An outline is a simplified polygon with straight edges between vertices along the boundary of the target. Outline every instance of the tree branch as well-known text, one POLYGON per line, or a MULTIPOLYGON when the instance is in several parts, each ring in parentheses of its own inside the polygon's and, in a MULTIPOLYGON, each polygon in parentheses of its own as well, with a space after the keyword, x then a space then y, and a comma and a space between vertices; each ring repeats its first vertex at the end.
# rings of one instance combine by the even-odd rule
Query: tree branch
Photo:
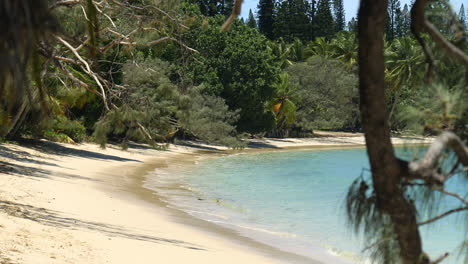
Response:
POLYGON ((442 35, 435 27, 433 24, 426 20, 424 22, 424 28, 426 32, 430 35, 435 42, 438 47, 446 51, 448 55, 449 55, 453 58, 460 61, 465 67, 468 67, 468 57, 464 52, 454 45, 445 39, 442 35))
POLYGON ((429 82, 432 77, 433 72, 434 68, 434 59, 431 51, 429 47, 424 41, 420 35, 423 32, 427 32, 434 41, 437 46, 442 49, 450 56, 455 59, 460 61, 464 65, 468 73, 468 56, 464 52, 454 45, 447 40, 437 29, 434 25, 427 20, 424 13, 428 0, 416 0, 413 5, 411 12, 411 30, 413 34, 421 45, 426 56, 426 60, 428 64, 428 69, 427 78, 429 82))
POLYGON ((454 209, 448 211, 441 214, 437 216, 422 222, 419 222, 418 225, 419 226, 425 225, 436 221, 442 218, 454 213, 459 212, 466 210, 468 210, 468 206, 464 206, 466 207, 461 207, 454 209))
POLYGON ((461 164, 468 167, 468 149, 457 135, 456 136, 453 132, 445 131, 433 142, 422 159, 418 161, 409 162, 408 167, 408 178, 422 179, 429 183, 435 183, 441 186, 447 178, 439 173, 437 171, 436 167, 443 152, 447 148, 451 148, 457 156, 461 164))
POLYGON ((447 257, 449 256, 449 253, 446 253, 442 255, 435 260, 430 263, 432 264, 437 264, 441 262, 447 257))
POLYGON ((63 1, 58 1, 53 4, 50 7, 49 5, 49 10, 52 10, 56 8, 56 7, 63 6, 70 6, 81 3, 80 2, 80 0, 61 0, 63 1))
POLYGON ((234 7, 231 15, 230 16, 222 26, 221 28, 221 32, 225 32, 229 29, 231 25, 235 20, 241 13, 241 9, 243 1, 244 0, 235 0, 234 7))
POLYGON ((195 53, 199 53, 200 52, 196 50, 187 46, 182 42, 179 40, 172 37, 166 36, 167 37, 160 38, 160 39, 148 42, 147 45, 150 46, 158 44, 162 42, 170 40, 175 42, 179 44, 181 46, 190 51, 195 53))
POLYGON ((56 35, 56 38, 70 50, 72 51, 72 52, 84 66, 85 68, 84 67, 85 72, 89 75, 94 79, 101 90, 101 96, 106 110, 110 110, 108 105, 106 96, 105 91, 103 86, 96 75, 91 69, 89 65, 78 53, 71 45, 60 37, 56 35))
POLYGON ((435 189, 438 191, 445 194, 456 198, 462 202, 466 205, 468 205, 468 201, 466 200, 460 195, 459 194, 447 191, 444 189, 435 189))

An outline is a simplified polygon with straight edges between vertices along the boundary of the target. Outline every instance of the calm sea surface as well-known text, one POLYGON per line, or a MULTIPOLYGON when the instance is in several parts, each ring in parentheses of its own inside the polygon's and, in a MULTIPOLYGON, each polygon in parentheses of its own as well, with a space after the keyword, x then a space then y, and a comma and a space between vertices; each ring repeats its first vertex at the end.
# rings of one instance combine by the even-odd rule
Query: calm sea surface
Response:
MULTIPOLYGON (((265 152, 232 155, 203 159, 193 164, 178 168, 159 169, 147 178, 146 187, 151 188, 162 194, 171 206, 185 211, 194 216, 238 231, 240 234, 287 251, 310 257, 325 263, 366 263, 366 255, 362 251, 365 238, 354 235, 346 225, 344 213, 344 201, 348 187, 362 173, 368 176, 368 164, 367 155, 364 149, 343 149, 339 150, 312 150, 265 152)), ((461 215, 446 218, 438 224, 422 229, 425 249, 433 258, 445 252, 457 255, 457 249, 464 237, 466 219, 461 215)), ((466 194, 466 187, 459 181, 449 182, 448 189, 466 194)), ((460 205, 458 201, 450 197, 442 199, 442 208, 460 205)), ((399 156, 412 157, 414 149, 398 148, 399 156)), ((444 263, 454 264, 463 263, 463 257, 450 256, 444 263)))

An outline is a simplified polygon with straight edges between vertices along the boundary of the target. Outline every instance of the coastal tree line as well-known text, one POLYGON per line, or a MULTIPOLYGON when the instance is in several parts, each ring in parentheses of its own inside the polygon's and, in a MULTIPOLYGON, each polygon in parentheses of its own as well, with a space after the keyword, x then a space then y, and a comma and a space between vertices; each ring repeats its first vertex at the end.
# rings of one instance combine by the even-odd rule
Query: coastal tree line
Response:
MULTIPOLYGON (((50 22, 37 26, 45 31, 41 34, 23 30, 27 35, 8 30, 10 39, 30 38, 35 41, 32 49, 21 42, 6 45, 6 56, 14 60, 17 53, 28 50, 22 61, 28 71, 17 71, 18 65, 5 64, 5 77, 0 107, 1 136, 8 138, 23 136, 70 142, 79 142, 86 139, 104 144, 110 140, 125 145, 130 140, 144 141, 155 145, 180 138, 189 139, 195 138, 233 146, 241 146, 239 138, 254 136, 311 136, 316 129, 361 131, 357 75, 358 44, 354 24, 345 29, 343 2, 319 0, 259 1, 256 17, 251 11, 248 20, 236 19, 228 33, 219 30, 232 8, 232 1, 184 0, 161 3, 147 0, 125 2, 115 1, 51 1, 36 2, 37 8, 50 9, 50 22), (22 85, 10 89, 15 80, 23 80, 22 85)), ((433 48, 435 79, 428 87, 424 86, 426 61, 418 41, 409 32, 409 12, 407 6, 401 9, 398 0, 390 1, 387 13, 385 52, 386 82, 389 88, 385 95, 392 130, 396 132, 435 133, 441 129, 462 130, 467 115, 462 103, 464 96, 464 70, 452 59, 433 48), (441 100, 429 100, 436 93, 441 100)), ((457 14, 451 10, 447 1, 433 1, 426 7, 428 19, 455 45, 466 51, 466 19, 463 9, 457 14)), ((16 16, 22 16, 20 9, 14 9, 11 15, 3 16, 4 25, 12 24, 16 16)), ((428 40, 425 45, 434 46, 434 42, 428 40)), ((32 4, 25 0, 17 5, 32 4)))

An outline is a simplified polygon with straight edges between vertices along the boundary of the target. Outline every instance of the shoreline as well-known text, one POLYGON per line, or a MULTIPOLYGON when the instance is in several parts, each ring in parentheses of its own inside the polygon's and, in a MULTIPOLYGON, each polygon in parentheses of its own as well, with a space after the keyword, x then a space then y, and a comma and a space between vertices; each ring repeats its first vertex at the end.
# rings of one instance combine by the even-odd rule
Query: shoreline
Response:
MULTIPOLYGON (((168 162, 186 162, 179 157, 198 156, 216 152, 230 154, 226 149, 211 146, 204 150, 205 145, 188 146, 172 145, 168 151, 157 151, 137 144, 128 151, 117 150, 115 146, 110 146, 105 150, 100 150, 98 146, 90 144, 73 145, 43 142, 23 146, 8 144, 0 144, 0 231, 5 242, 0 245, 0 261, 7 263, 144 263, 170 258, 170 263, 237 263, 241 261, 260 263, 302 263, 311 261, 295 254, 282 251, 241 236, 234 231, 194 217, 176 209, 167 208, 166 203, 152 191, 143 187, 147 174, 160 166, 166 166, 168 162)), ((293 141, 279 144, 266 140, 260 143, 274 146, 270 148, 253 147, 242 151, 266 151, 296 148, 333 148, 346 146, 363 147, 357 143, 336 144, 337 136, 325 145, 322 137, 320 144, 310 144, 310 140, 300 143, 293 141)))

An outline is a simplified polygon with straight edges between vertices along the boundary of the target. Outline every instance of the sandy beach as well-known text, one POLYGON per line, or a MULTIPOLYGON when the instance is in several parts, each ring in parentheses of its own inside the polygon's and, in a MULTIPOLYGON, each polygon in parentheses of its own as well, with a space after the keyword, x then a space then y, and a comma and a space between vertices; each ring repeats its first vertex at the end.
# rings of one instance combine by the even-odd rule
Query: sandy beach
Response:
MULTIPOLYGON (((140 145, 132 145, 126 152, 111 144, 104 150, 93 144, 70 145, 40 141, 27 141, 21 144, 0 144, 0 232, 2 240, 0 244, 0 264, 19 263, 211 263, 300 263, 306 261, 300 257, 268 247, 237 235, 232 231, 218 228, 167 207, 154 192, 142 187, 145 175, 156 168, 166 166, 170 163, 181 162, 196 155, 203 155, 203 151, 223 151, 225 148, 187 142, 185 146, 170 145, 168 151, 159 151, 140 145)), ((266 139, 250 140, 249 149, 266 149, 363 146, 364 142, 362 135, 351 137, 347 135, 325 135, 319 138, 299 139, 266 139)), ((429 143, 423 140, 412 138, 394 138, 394 144, 415 143, 429 143)))

